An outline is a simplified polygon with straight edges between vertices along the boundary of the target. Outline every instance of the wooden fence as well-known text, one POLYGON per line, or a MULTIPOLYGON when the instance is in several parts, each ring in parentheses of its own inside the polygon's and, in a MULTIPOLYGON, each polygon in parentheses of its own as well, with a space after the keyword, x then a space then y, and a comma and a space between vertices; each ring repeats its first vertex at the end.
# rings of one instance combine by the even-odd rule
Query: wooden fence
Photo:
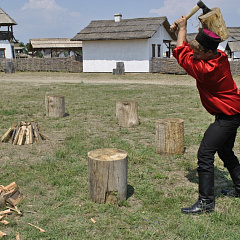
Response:
MULTIPOLYGON (((0 71, 5 71, 8 61, 12 61, 14 64, 15 71, 57 71, 74 72, 78 73, 79 72, 83 72, 83 62, 74 60, 76 58, 18 58, 13 60, 7 59, 0 60, 0 71)), ((183 74, 187 74, 178 64, 175 58, 152 58, 151 63, 151 67, 150 72, 155 73, 183 74)), ((233 75, 240 75, 240 61, 230 61, 230 65, 231 69, 233 75)))
MULTIPOLYGON (((182 69, 178 64, 176 59, 174 58, 152 58, 151 65, 151 72, 156 73, 161 73, 180 74, 186 74, 185 70, 182 69)), ((230 61, 230 65, 231 71, 233 75, 240 75, 240 61, 230 61)))
POLYGON ((5 67, 6 69, 7 63, 8 61, 12 61, 14 64, 15 71, 52 71, 57 72, 55 71, 76 72, 83 72, 83 63, 79 61, 77 61, 73 58, 17 58, 12 60, 6 59, 2 60, 0 63, 0 71, 4 71, 5 67))

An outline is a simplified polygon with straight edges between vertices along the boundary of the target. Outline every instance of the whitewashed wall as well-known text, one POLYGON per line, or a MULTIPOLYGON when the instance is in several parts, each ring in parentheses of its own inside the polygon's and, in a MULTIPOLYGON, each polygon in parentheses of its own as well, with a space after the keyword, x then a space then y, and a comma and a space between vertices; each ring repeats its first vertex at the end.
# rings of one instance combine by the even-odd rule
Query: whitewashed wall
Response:
POLYGON ((161 44, 161 57, 163 57, 164 53, 168 50, 166 46, 163 42, 163 40, 172 40, 164 27, 160 27, 153 37, 149 39, 131 40, 117 40, 87 41, 83 41, 83 72, 112 72, 115 67, 116 69, 116 62, 124 62, 125 72, 150 72, 150 61, 152 57, 152 44, 156 44, 155 52, 156 51, 155 57, 158 50, 157 45, 161 44))
POLYGON ((115 67, 116 69, 116 62, 124 62, 125 68, 125 72, 149 72, 149 59, 148 44, 148 40, 111 40, 107 41, 83 41, 83 72, 112 72, 115 67))
POLYGON ((2 40, 0 42, 0 47, 1 49, 5 49, 5 58, 11 59, 13 58, 11 44, 8 42, 10 41, 2 40))

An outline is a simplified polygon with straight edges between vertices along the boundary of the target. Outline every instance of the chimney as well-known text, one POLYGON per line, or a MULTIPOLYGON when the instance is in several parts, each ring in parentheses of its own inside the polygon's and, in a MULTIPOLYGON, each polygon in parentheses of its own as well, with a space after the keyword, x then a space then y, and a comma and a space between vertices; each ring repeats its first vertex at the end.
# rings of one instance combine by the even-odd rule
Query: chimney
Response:
POLYGON ((114 15, 115 19, 115 22, 120 22, 122 18, 122 14, 120 13, 118 13, 114 15))

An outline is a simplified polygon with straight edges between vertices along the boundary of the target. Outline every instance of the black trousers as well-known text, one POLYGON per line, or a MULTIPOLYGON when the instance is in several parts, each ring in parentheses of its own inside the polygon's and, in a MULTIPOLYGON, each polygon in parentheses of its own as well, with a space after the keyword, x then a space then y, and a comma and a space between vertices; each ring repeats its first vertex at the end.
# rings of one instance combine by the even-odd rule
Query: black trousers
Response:
POLYGON ((216 116, 214 123, 211 124, 206 131, 200 145, 198 152, 198 172, 207 172, 214 173, 214 156, 217 151, 220 158, 224 163, 224 166, 228 169, 234 169, 239 163, 238 159, 235 155, 233 151, 237 130, 240 125, 240 114, 234 115, 230 115, 220 114, 216 116))

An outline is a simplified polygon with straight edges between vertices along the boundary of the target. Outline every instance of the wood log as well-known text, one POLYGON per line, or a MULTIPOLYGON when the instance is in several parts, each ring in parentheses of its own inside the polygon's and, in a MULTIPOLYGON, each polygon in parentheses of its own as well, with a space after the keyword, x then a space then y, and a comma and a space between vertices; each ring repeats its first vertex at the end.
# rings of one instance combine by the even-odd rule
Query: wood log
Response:
POLYGON ((229 36, 229 32, 226 26, 225 22, 221 13, 220 9, 216 7, 211 9, 213 11, 208 12, 207 14, 201 15, 200 14, 199 19, 202 25, 202 29, 203 28, 207 29, 215 33, 219 36, 221 37, 221 41, 225 41, 229 36))
POLYGON ((45 98, 46 116, 52 118, 50 117, 55 118, 64 117, 65 115, 65 100, 64 96, 58 95, 51 95, 53 96, 46 95, 45 98))
POLYGON ((42 139, 40 135, 37 127, 34 121, 31 121, 31 123, 34 135, 37 142, 42 141, 42 139))
POLYGON ((16 135, 18 132, 20 126, 20 122, 18 122, 16 127, 13 132, 12 137, 12 144, 14 144, 14 142, 16 135))
POLYGON ((105 148, 107 149, 98 149, 88 152, 88 162, 89 184, 89 195, 91 199, 95 202, 100 203, 117 203, 122 200, 126 200, 127 196, 127 154, 125 151, 117 149, 105 148))
POLYGON ((1 142, 9 142, 11 139, 11 137, 16 127, 17 127, 17 123, 14 123, 2 137, 1 140, 1 142))
POLYGON ((18 140, 17 145, 23 145, 25 141, 26 137, 26 126, 22 126, 21 129, 18 140))
POLYGON ((116 115, 118 122, 119 126, 124 127, 133 127, 139 125, 138 108, 138 103, 135 101, 117 101, 116 106, 116 115))
POLYGON ((183 154, 184 152, 184 121, 180 119, 160 119, 156 121, 156 152, 162 154, 183 154))

